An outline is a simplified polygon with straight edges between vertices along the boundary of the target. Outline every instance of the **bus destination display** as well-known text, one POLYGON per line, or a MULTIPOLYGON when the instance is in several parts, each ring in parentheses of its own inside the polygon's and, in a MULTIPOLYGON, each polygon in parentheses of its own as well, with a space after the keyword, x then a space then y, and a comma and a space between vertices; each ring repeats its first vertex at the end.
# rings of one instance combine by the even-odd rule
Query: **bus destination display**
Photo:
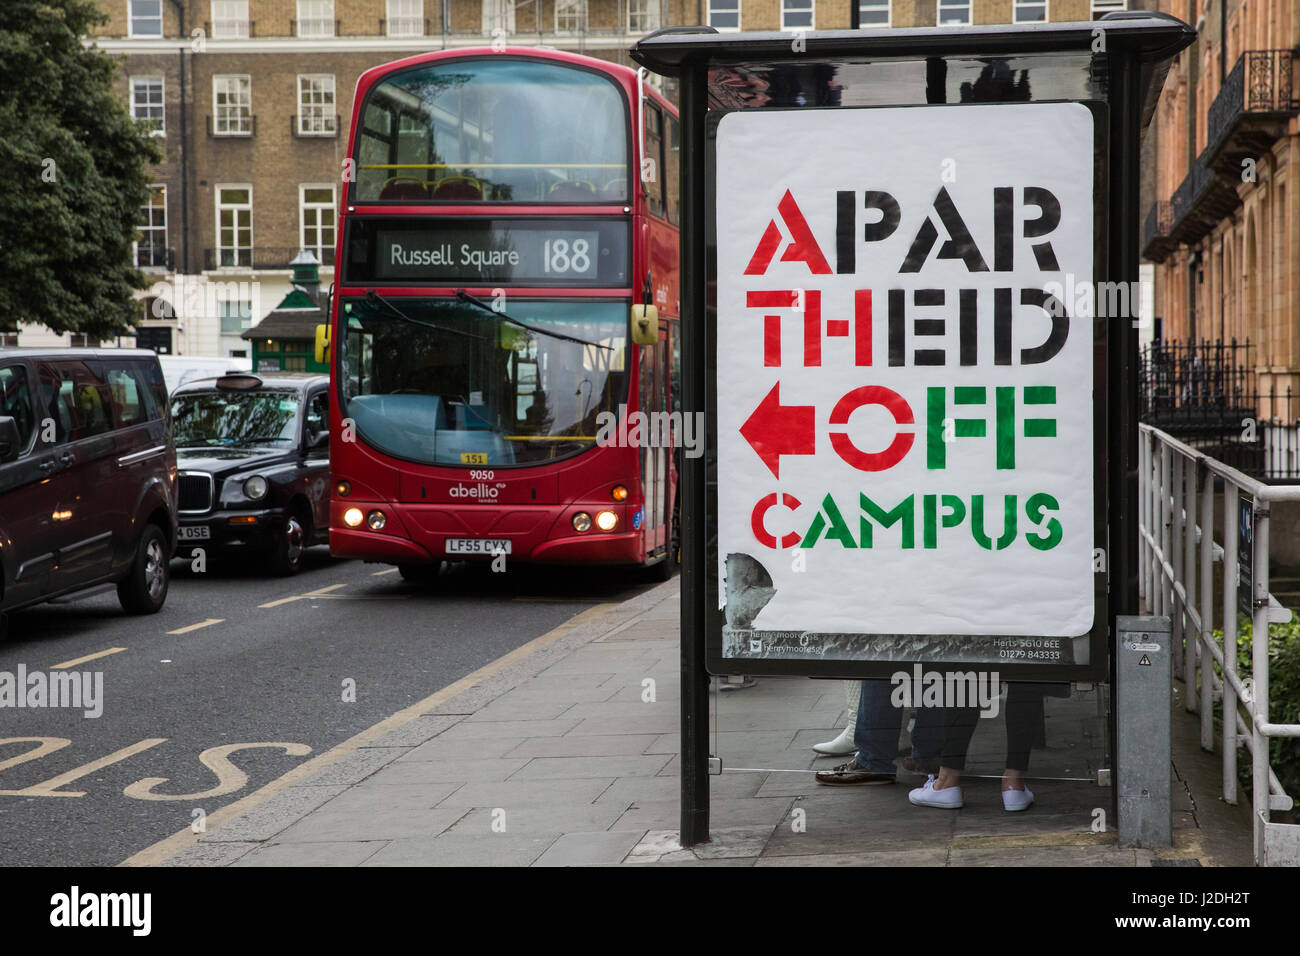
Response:
POLYGON ((349 282, 392 281, 432 284, 627 285, 626 226, 617 222, 494 219, 478 221, 408 222, 358 222, 349 240, 352 256, 348 278, 349 282))

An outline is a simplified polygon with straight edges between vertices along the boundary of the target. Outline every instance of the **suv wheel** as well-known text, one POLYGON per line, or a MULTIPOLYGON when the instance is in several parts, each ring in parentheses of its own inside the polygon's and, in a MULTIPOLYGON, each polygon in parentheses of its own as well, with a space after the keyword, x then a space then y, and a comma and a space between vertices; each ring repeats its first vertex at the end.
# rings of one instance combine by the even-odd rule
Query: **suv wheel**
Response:
POLYGON ((152 614, 160 610, 165 601, 169 584, 169 560, 164 533, 156 525, 147 524, 137 545, 136 554, 127 575, 117 586, 119 600, 124 610, 134 614, 152 614))
POLYGON ((285 527, 278 537, 270 555, 271 572, 279 576, 290 576, 296 574, 301 570, 303 556, 308 538, 308 533, 297 515, 291 514, 288 518, 285 527))

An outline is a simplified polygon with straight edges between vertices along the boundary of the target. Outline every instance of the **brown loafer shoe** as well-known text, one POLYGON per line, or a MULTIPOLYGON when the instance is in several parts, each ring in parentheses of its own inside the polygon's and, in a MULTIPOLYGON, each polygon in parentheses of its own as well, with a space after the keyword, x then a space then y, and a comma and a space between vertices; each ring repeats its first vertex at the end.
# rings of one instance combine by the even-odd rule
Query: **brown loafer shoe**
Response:
POLYGON ((895 776, 871 772, 858 765, 855 757, 846 763, 825 771, 817 772, 815 776, 817 783, 832 786, 866 786, 895 784, 895 776))

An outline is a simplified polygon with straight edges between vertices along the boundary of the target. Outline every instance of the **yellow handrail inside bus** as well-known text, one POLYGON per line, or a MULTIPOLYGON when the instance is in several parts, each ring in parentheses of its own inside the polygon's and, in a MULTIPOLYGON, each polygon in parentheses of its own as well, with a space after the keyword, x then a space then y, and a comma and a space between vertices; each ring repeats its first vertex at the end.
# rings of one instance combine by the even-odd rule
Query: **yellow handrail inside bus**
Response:
POLYGON ((440 164, 364 164, 359 167, 364 170, 393 169, 513 169, 536 168, 540 169, 559 168, 581 168, 586 169, 603 168, 626 169, 626 163, 603 163, 599 164, 585 163, 490 163, 472 162, 470 163, 440 164))
POLYGON ((576 441, 596 441, 598 436, 531 436, 507 435, 502 437, 506 440, 515 441, 549 441, 553 442, 576 441))

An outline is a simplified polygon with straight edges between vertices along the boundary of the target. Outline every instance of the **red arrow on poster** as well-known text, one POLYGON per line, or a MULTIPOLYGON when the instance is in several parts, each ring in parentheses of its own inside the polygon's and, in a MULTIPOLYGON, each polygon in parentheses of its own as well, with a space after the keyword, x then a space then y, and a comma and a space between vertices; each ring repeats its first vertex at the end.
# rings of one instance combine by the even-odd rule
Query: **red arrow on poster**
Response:
POLYGON ((815 454, 815 406, 781 406, 778 381, 739 430, 775 477, 779 478, 779 462, 782 455, 815 454))

